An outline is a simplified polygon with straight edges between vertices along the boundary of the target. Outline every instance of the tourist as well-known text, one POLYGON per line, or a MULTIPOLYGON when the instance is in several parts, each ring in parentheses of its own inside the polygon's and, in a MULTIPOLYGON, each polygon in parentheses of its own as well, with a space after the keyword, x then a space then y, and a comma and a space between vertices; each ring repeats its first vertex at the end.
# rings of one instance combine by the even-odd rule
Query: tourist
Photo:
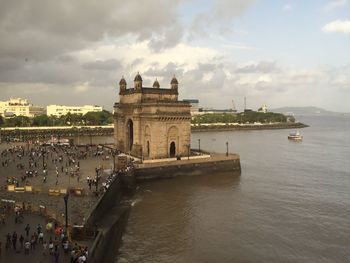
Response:
POLYGON ((56 245, 54 253, 55 263, 58 263, 59 261, 59 251, 57 246, 56 245))
POLYGON ((53 255, 54 247, 54 245, 50 236, 49 247, 49 251, 50 255, 53 255))
POLYGON ((46 239, 43 243, 43 255, 46 256, 47 250, 47 244, 46 239))
POLYGON ((31 247, 30 245, 31 250, 35 250, 35 246, 36 244, 34 235, 32 235, 30 241, 31 247))
POLYGON ((63 243, 63 247, 65 254, 67 254, 69 249, 69 243, 67 237, 63 243))
POLYGON ((27 238, 29 236, 30 226, 28 223, 25 228, 27 238))
POLYGON ((21 233, 19 240, 21 247, 21 249, 23 249, 23 245, 24 239, 23 235, 21 233))
POLYGON ((42 228, 41 224, 38 224, 37 229, 37 230, 38 235, 41 231, 42 233, 42 228))
POLYGON ((27 239, 25 243, 24 242, 24 247, 25 249, 24 254, 27 255, 29 254, 29 250, 31 246, 31 244, 27 239))
POLYGON ((17 233, 15 232, 13 232, 12 239, 13 248, 16 252, 17 247, 16 249, 17 239, 17 233))
POLYGON ((40 232, 38 236, 39 240, 39 244, 43 244, 43 240, 44 236, 43 232, 40 232))

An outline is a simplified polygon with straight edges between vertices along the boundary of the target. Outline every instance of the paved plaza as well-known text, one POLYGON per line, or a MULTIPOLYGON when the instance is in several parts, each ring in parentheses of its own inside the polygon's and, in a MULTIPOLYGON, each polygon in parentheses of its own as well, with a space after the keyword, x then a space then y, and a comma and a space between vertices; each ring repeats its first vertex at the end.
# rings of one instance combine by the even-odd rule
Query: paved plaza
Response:
POLYGON ((0 235, 1 249, 0 262, 18 263, 23 262, 30 263, 59 262, 61 263, 70 262, 70 252, 65 253, 63 249, 60 241, 57 241, 58 255, 58 261, 55 261, 56 259, 54 255, 50 255, 49 250, 49 244, 45 250, 43 245, 38 242, 34 249, 30 248, 28 253, 26 256, 24 247, 26 241, 30 241, 32 236, 37 230, 38 223, 42 226, 44 235, 43 240, 48 244, 51 237, 54 244, 56 236, 54 231, 47 232, 45 228, 48 222, 45 218, 39 215, 28 214, 24 214, 21 223, 15 223, 15 215, 13 211, 12 213, 8 214, 5 220, 5 224, 0 224, 0 235), (9 248, 6 248, 6 237, 9 233, 11 236, 11 244, 9 248), (17 235, 16 249, 14 249, 12 238, 14 231, 17 235), (28 223, 31 226, 27 237, 26 233, 26 227, 28 223), (23 248, 21 245, 20 238, 21 234, 24 238, 23 243, 23 248))
POLYGON ((54 190, 82 188, 82 196, 69 195, 68 208, 69 220, 71 224, 79 225, 83 224, 90 210, 99 198, 96 195, 96 168, 99 169, 98 189, 100 190, 107 177, 105 172, 113 168, 113 159, 109 150, 97 146, 91 147, 41 147, 37 145, 30 145, 23 143, 0 143, 0 199, 45 206, 46 209, 58 215, 64 215, 65 209, 63 195, 55 196, 49 195, 49 189, 56 189, 54 190), (33 188, 33 192, 11 192, 7 191, 7 184, 13 184, 19 187, 23 187, 30 184, 33 188), (88 184, 87 178, 90 178, 90 184, 88 184))

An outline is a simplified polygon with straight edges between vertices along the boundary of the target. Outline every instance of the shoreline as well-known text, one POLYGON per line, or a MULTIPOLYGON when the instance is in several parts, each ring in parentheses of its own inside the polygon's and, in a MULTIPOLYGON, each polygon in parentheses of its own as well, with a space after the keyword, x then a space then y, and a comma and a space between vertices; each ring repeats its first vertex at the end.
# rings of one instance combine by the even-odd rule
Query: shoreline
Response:
MULTIPOLYGON (((58 127, 24 127, 0 128, 0 143, 1 139, 5 141, 10 138, 15 138, 21 141, 36 139, 46 139, 55 136, 71 137, 88 136, 91 138, 93 136, 108 136, 113 135, 114 128, 110 126, 62 126, 58 127)), ((191 125, 191 132, 196 133, 196 132, 227 131, 261 130, 284 129, 306 128, 310 126, 302 123, 299 122, 295 123, 284 123, 262 124, 208 124, 191 125)))
POLYGON ((297 123, 286 123, 264 124, 226 124, 218 125, 216 124, 191 126, 191 132, 208 132, 231 131, 235 131, 256 130, 265 130, 284 129, 288 129, 303 128, 310 127, 307 125, 299 122, 297 123))

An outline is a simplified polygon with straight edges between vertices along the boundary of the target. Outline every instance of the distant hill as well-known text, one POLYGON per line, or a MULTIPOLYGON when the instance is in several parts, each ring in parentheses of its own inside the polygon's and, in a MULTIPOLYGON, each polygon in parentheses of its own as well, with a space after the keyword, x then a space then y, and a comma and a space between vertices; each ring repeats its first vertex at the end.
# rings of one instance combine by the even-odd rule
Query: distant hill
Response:
POLYGON ((348 113, 341 113, 329 111, 326 110, 321 108, 309 106, 310 107, 285 107, 273 109, 270 110, 271 112, 287 114, 302 115, 339 115, 350 114, 348 113))

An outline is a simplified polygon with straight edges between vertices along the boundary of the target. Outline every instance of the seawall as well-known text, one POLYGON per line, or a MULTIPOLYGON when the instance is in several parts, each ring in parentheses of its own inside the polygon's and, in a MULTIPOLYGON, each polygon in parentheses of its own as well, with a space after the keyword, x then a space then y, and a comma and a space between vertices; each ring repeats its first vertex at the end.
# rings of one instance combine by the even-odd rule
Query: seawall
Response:
POLYGON ((227 156, 218 154, 214 154, 214 155, 199 159, 192 159, 188 160, 185 156, 182 160, 178 160, 163 162, 149 163, 139 164, 135 166, 135 176, 137 181, 143 180, 160 179, 170 178, 175 177, 181 175, 202 175, 210 173, 219 172, 226 172, 230 171, 235 172, 241 172, 240 157, 236 154, 231 154, 227 156))
POLYGON ((122 200, 126 193, 130 192, 131 185, 133 181, 134 175, 133 170, 129 170, 126 175, 120 175, 116 177, 104 194, 103 194, 92 208, 86 221, 83 228, 80 227, 73 229, 73 236, 91 244, 89 251, 89 262, 92 263, 110 263, 115 262, 116 254, 121 244, 122 236, 127 224, 130 211, 130 204, 122 202, 122 200), (90 236, 90 243, 88 240, 90 236))

